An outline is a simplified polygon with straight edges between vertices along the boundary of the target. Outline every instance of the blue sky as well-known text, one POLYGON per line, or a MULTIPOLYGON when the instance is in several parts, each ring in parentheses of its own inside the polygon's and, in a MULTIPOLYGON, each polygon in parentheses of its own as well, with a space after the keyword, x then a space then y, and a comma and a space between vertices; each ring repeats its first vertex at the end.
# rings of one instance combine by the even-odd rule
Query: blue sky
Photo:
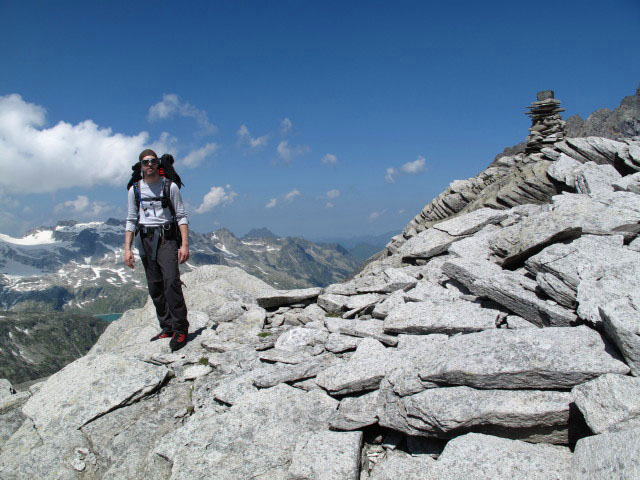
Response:
POLYGON ((189 2, 12 2, 0 0, 0 176, 0 232, 16 235, 39 225, 50 225, 61 219, 91 220, 125 216, 125 184, 139 152, 148 146, 173 154, 186 185, 181 192, 190 209, 192 229, 205 233, 225 226, 240 236, 253 227, 266 226, 278 234, 316 238, 380 233, 401 228, 454 179, 471 177, 486 167, 497 153, 525 138, 530 123, 523 110, 539 90, 554 89, 568 116, 578 114, 584 117, 600 107, 615 108, 623 97, 634 93, 640 82, 640 4, 637 0, 537 2, 508 1, 316 2, 285 1, 189 2))

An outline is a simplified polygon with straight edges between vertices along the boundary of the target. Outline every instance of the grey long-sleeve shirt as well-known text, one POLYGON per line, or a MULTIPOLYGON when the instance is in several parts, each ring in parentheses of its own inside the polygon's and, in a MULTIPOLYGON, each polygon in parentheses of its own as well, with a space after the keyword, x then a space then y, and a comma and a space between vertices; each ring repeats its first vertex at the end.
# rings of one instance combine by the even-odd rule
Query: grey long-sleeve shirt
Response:
MULTIPOLYGON (((149 226, 157 226, 164 225, 171 222, 172 216, 169 208, 162 208, 160 200, 149 201, 148 198, 162 197, 163 185, 164 178, 154 183, 148 184, 143 180, 139 182, 142 204, 139 211, 139 224, 149 226)), ((170 187, 170 200, 174 207, 177 221, 179 225, 188 224, 188 220, 186 210, 181 197, 180 191, 176 184, 172 183, 170 187)), ((134 232, 138 223, 138 209, 136 206, 134 187, 132 186, 128 192, 128 213, 126 221, 126 231, 134 232)))

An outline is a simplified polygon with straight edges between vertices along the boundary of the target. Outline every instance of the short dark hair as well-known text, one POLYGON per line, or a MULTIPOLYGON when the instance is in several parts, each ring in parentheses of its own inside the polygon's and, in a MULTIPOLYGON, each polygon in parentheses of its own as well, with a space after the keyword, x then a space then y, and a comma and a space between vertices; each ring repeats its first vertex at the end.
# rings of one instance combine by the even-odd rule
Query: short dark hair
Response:
POLYGON ((153 150, 149 149, 145 149, 140 153, 139 158, 140 162, 144 157, 148 156, 152 156, 156 158, 157 158, 157 155, 153 150))

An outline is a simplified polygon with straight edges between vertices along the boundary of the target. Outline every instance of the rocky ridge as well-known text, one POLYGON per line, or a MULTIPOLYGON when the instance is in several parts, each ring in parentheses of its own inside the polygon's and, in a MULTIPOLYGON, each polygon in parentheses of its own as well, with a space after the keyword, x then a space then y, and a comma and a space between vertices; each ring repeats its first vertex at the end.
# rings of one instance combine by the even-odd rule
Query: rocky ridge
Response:
POLYGON ((566 138, 534 153, 507 160, 495 171, 464 182, 465 188, 477 185, 476 196, 455 212, 433 209, 441 218, 425 220, 401 241, 395 240, 385 257, 373 262, 350 281, 319 288, 280 291, 234 267, 204 266, 184 276, 191 287, 185 291, 192 328, 189 344, 178 353, 169 353, 167 341, 147 342, 158 330, 151 304, 129 312, 109 326, 89 354, 24 393, 14 393, 6 381, 0 387, 0 478, 105 478, 228 479, 458 479, 583 479, 638 478, 640 474, 640 381, 640 297, 637 273, 640 263, 640 141, 591 138, 566 138))

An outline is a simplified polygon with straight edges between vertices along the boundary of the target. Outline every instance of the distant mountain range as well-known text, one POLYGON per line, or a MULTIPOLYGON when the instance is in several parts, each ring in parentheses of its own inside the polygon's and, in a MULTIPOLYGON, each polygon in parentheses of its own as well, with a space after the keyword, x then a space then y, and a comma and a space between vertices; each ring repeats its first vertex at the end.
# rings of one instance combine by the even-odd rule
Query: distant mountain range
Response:
MULTIPOLYGON (((120 312, 142 305, 147 296, 143 267, 139 261, 134 271, 126 268, 122 260, 123 256, 124 222, 114 219, 103 222, 91 222, 59 221, 55 227, 41 227, 28 232, 22 239, 0 234, 0 309, 18 311, 64 310, 90 314, 120 312)), ((266 228, 252 230, 240 239, 225 229, 203 234, 190 232, 190 260, 183 267, 186 272, 199 265, 218 264, 238 267, 280 289, 323 286, 344 280, 360 266, 361 262, 337 243, 315 243, 301 238, 279 237, 266 228)))
POLYGON ((400 230, 393 230, 382 234, 374 235, 363 235, 348 237, 322 237, 315 240, 322 243, 335 243, 341 245, 348 250, 350 254, 358 260, 363 262, 375 254, 383 250, 389 240, 400 232, 400 230))

